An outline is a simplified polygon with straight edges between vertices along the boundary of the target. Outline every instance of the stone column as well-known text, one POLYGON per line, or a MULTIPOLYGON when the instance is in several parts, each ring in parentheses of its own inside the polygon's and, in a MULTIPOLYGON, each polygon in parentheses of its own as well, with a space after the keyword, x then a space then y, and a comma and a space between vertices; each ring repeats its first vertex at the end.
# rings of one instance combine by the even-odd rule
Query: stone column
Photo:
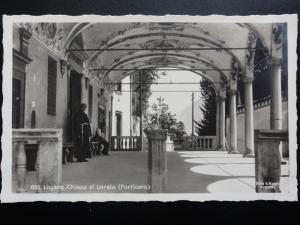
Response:
POLYGON ((281 81, 281 60, 279 59, 274 59, 273 57, 272 62, 271 83, 271 97, 270 120, 270 128, 276 130, 281 130, 282 128, 282 110, 281 81))
POLYGON ((220 115, 219 108, 219 99, 220 98, 216 97, 216 141, 215 145, 218 149, 219 148, 220 142, 219 127, 220 127, 219 124, 219 119, 220 115))
POLYGON ((226 150, 225 143, 225 97, 221 96, 219 98, 219 115, 220 113, 219 122, 219 134, 220 138, 219 141, 220 141, 219 145, 219 149, 220 151, 224 151, 226 150))
POLYGON ((230 131, 230 148, 228 153, 232 154, 236 154, 240 152, 237 151, 237 126, 236 109, 236 90, 231 90, 230 93, 230 131))
POLYGON ((167 130, 157 129, 147 130, 145 132, 147 136, 148 140, 148 182, 150 186, 149 192, 154 193, 162 193, 166 191, 167 185, 167 165, 166 148, 167 130))
POLYGON ((248 78, 244 78, 244 85, 245 105, 245 150, 244 157, 254 157, 254 132, 253 113, 253 92, 252 87, 253 79, 254 78, 250 77, 248 78))

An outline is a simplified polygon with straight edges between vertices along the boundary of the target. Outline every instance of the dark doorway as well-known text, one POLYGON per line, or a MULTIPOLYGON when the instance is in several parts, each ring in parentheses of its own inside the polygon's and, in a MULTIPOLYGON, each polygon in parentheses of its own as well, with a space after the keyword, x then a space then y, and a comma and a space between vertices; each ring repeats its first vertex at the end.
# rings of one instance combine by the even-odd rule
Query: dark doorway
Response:
POLYGON ((15 128, 20 128, 21 126, 20 122, 21 122, 21 85, 21 81, 17 79, 13 78, 13 102, 12 109, 13 107, 12 114, 12 127, 15 128))
POLYGON ((68 141, 75 142, 76 139, 74 129, 74 121, 76 113, 79 111, 79 107, 81 103, 81 82, 82 74, 80 74, 74 71, 71 71, 70 77, 69 88, 69 110, 68 117, 68 138, 67 136, 68 141))
POLYGON ((27 57, 23 55, 19 52, 14 49, 13 52, 13 66, 12 95, 12 128, 24 128, 24 123, 25 95, 26 69, 26 65, 32 60, 27 57))
POLYGON ((116 112, 116 135, 118 136, 122 136, 122 113, 120 112, 116 112))

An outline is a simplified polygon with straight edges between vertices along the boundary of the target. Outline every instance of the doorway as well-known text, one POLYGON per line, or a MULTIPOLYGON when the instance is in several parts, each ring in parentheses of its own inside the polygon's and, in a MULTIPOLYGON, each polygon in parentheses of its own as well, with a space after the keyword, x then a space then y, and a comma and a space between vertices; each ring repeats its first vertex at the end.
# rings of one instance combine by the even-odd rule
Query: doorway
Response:
POLYGON ((75 124, 74 122, 76 113, 78 112, 81 102, 81 94, 82 96, 81 89, 81 84, 82 74, 80 74, 74 71, 71 71, 70 77, 69 88, 69 100, 68 127, 68 138, 67 136, 68 141, 73 142, 77 141, 76 140, 75 133, 75 124))
POLYGON ((115 113, 116 119, 116 136, 122 136, 122 112, 117 112, 115 113))
POLYGON ((18 79, 13 78, 13 98, 12 115, 12 128, 20 128, 21 126, 21 81, 18 79))

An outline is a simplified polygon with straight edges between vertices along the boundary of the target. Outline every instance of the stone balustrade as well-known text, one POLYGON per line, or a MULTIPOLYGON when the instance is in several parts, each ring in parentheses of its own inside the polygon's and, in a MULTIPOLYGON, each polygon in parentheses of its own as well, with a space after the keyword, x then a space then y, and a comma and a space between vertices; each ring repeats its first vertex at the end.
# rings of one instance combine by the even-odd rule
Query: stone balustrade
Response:
POLYGON ((61 182, 62 174, 62 129, 12 129, 12 137, 13 147, 12 151, 13 157, 13 170, 16 169, 18 186, 17 192, 23 192, 30 191, 25 189, 26 179, 26 175, 27 171, 26 167, 27 159, 25 149, 27 145, 37 145, 37 154, 36 165, 35 165, 37 181, 36 191, 43 192, 43 187, 55 186, 59 186, 61 182))
POLYGON ((175 138, 174 141, 175 150, 190 151, 211 151, 216 150, 217 146, 216 145, 216 136, 187 136, 185 137, 175 138))
POLYGON ((266 193, 271 192, 280 192, 280 187, 281 165, 281 157, 279 147, 281 141, 288 141, 288 131, 280 130, 255 130, 254 137, 255 135, 255 172, 256 192, 262 192, 266 193))
MULTIPOLYGON (((271 96, 269 96, 267 97, 253 101, 253 108, 254 110, 257 109, 268 106, 272 105, 271 104, 271 96)), ((243 105, 239 105, 237 108, 237 114, 240 114, 245 112, 245 106, 243 105)), ((287 101, 287 96, 285 95, 282 96, 282 101, 287 101)))
POLYGON ((141 150, 140 143, 140 137, 138 136, 112 136, 111 139, 111 150, 114 151, 137 151, 141 150))

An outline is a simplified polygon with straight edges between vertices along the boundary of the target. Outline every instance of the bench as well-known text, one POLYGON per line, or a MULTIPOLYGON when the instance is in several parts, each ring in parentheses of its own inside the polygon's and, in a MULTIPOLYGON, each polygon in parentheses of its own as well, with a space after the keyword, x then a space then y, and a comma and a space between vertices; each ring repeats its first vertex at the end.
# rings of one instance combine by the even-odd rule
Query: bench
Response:
POLYGON ((63 144, 62 159, 62 163, 65 164, 67 163, 65 162, 73 162, 74 160, 74 158, 76 146, 74 143, 70 142, 66 142, 64 143, 63 144))
POLYGON ((93 156, 97 155, 101 155, 101 153, 104 147, 102 144, 100 149, 99 146, 99 142, 95 142, 93 141, 91 142, 90 143, 90 147, 91 155, 93 156))

